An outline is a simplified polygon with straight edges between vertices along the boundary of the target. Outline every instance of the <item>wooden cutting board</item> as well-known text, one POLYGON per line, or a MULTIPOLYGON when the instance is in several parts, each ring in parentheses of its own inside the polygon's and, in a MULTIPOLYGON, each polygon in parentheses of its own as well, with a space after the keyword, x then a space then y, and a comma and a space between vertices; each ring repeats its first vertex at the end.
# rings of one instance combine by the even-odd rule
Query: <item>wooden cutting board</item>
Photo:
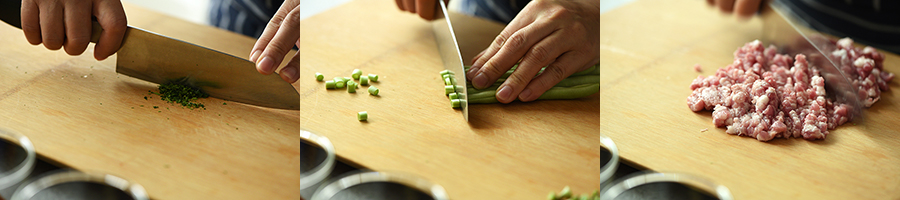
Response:
MULTIPOLYGON (((470 120, 466 123, 460 111, 452 109, 443 89, 439 73, 443 68, 430 23, 410 13, 400 12, 393 1, 356 0, 304 20, 301 24, 301 84, 301 128, 328 137, 334 144, 337 154, 347 161, 378 171, 397 171, 415 174, 445 187, 452 199, 545 199, 548 192, 557 191, 569 184, 576 193, 587 193, 599 188, 599 94, 578 100, 482 105, 470 105, 470 120), (381 90, 379 96, 370 96, 362 86, 358 93, 349 93, 344 90, 326 90, 324 84, 313 79, 315 72, 323 73, 326 79, 349 76, 354 69, 379 75, 379 82, 372 84, 381 90), (357 122, 356 112, 368 111, 368 122, 357 122)), ((467 44, 463 52, 466 61, 489 44, 502 29, 502 25, 474 18, 457 16, 452 24, 465 26, 461 37, 467 44)))
MULTIPOLYGON (((19 29, 3 24, 0 29, 0 126, 23 134, 31 139, 39 155, 51 161, 80 170, 103 172, 123 177, 143 185, 152 199, 299 199, 299 111, 288 111, 263 108, 215 99, 201 99, 207 110, 190 110, 161 101, 158 96, 148 94, 149 89, 155 91, 157 85, 115 73, 115 56, 103 61, 93 60, 93 45, 81 56, 69 56, 63 51, 50 51, 41 46, 30 46, 19 29)), ((126 11, 131 25, 246 58, 255 40, 219 29, 186 22, 126 4, 126 11)))
MULTIPOLYGON (((778 139, 768 142, 759 142, 752 138, 729 135, 712 124, 710 112, 693 112, 686 106, 686 97, 691 94, 690 83, 699 75, 710 76, 717 69, 732 63, 734 49, 761 36, 761 22, 757 19, 741 21, 720 14, 702 1, 682 1, 642 0, 601 15, 601 131, 616 141, 624 160, 655 170, 684 172, 700 175, 730 188, 736 199, 900 199, 900 126, 899 88, 897 79, 890 83, 891 91, 883 93, 882 99, 865 111, 866 121, 857 124, 849 123, 832 130, 825 140, 811 141, 800 139, 778 139), (702 72, 693 71, 694 64, 702 64, 702 72)), ((900 73, 900 57, 886 52, 885 71, 900 73)))

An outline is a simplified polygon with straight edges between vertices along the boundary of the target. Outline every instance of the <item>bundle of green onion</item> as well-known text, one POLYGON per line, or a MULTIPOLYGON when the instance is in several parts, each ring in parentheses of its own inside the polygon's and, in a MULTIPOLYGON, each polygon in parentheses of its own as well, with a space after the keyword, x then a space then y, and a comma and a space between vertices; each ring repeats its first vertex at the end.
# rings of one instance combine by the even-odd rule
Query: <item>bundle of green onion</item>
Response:
MULTIPOLYGON (((566 99, 576 99, 594 94, 599 91, 600 81, 600 71, 599 64, 582 71, 577 72, 562 80, 553 87, 542 94, 537 100, 566 99)), ((497 90, 500 86, 516 69, 519 65, 516 65, 501 76, 494 84, 489 87, 481 89, 476 89, 470 82, 466 81, 466 90, 467 94, 460 94, 461 89, 455 85, 456 81, 455 74, 448 70, 440 71, 445 84, 445 95, 449 96, 453 107, 458 109, 457 103, 453 103, 454 101, 458 102, 465 101, 461 96, 468 95, 468 103, 483 104, 500 102, 495 98, 497 90)), ((538 74, 540 74, 547 68, 542 68, 538 74)), ((468 71, 470 66, 466 66, 464 70, 468 71)))

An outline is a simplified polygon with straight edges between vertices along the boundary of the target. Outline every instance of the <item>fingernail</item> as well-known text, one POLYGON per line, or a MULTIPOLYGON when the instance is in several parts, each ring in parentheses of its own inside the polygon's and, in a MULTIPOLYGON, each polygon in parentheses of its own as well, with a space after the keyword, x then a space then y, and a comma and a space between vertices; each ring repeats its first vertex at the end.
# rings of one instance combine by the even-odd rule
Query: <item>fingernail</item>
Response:
POLYGON ((288 82, 291 83, 295 82, 299 76, 297 73, 296 69, 291 67, 285 67, 285 68, 281 70, 280 74, 282 78, 283 79, 288 82))
POLYGON ((466 78, 473 79, 474 79, 475 75, 475 73, 478 73, 478 70, 481 69, 481 65, 472 65, 472 67, 470 67, 468 72, 466 74, 466 78))
POLYGON ((520 93, 519 98, 522 101, 529 101, 531 100, 530 96, 531 94, 531 90, 526 88, 520 93))
POLYGON ((512 90, 510 86, 503 86, 497 93, 497 98, 498 96, 500 100, 505 101, 509 101, 512 91, 512 90))
POLYGON ((257 64, 257 69, 262 73, 267 75, 272 73, 274 70, 274 60, 269 57, 263 57, 257 64))
POLYGON ((251 54, 250 59, 252 61, 257 61, 258 58, 260 53, 262 52, 258 50, 257 50, 255 51, 251 54))
POLYGON ((487 77, 483 74, 485 73, 479 73, 472 81, 473 85, 477 88, 483 88, 487 87, 488 82, 487 77))

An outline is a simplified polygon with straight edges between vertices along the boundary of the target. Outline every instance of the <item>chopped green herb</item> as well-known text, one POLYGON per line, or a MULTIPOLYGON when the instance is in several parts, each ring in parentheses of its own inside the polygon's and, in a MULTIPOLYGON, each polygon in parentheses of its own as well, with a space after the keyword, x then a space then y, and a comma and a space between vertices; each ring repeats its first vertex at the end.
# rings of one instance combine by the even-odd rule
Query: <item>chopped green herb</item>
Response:
POLYGON ((368 85, 368 77, 366 76, 361 76, 360 79, 360 85, 368 85))
MULTIPOLYGON (((184 107, 187 107, 191 109, 198 108, 206 108, 202 103, 196 103, 192 101, 196 100, 200 98, 206 98, 210 96, 198 88, 193 86, 188 83, 187 78, 182 78, 177 80, 162 84, 158 85, 159 92, 157 93, 151 91, 150 94, 155 94, 160 96, 162 100, 175 104, 180 104, 184 107)), ((156 105, 154 108, 158 108, 156 105)))
POLYGON ((146 96, 143 98, 146 100, 148 100, 148 97, 146 96))
POLYGON ((223 102, 223 105, 227 105, 227 103, 225 102, 223 102))
POLYGON ((319 81, 323 81, 324 79, 324 75, 320 73, 316 73, 315 76, 316 76, 316 80, 319 81))

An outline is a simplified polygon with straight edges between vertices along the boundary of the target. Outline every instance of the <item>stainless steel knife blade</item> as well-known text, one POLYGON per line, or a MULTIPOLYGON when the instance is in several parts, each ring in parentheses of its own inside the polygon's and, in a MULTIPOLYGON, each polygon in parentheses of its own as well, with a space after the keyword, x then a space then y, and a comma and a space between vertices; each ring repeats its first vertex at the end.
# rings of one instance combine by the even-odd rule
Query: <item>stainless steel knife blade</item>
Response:
POLYGON ((858 88, 850 79, 849 75, 840 70, 840 66, 829 56, 837 47, 828 37, 810 28, 809 24, 792 11, 784 0, 773 0, 763 7, 760 15, 763 21, 763 31, 762 42, 775 45, 779 48, 779 52, 794 55, 800 53, 805 54, 811 65, 819 68, 822 76, 825 80, 827 94, 837 101, 846 103, 852 107, 850 115, 854 121, 859 122, 863 119, 862 114, 863 105, 857 93, 858 88))
POLYGON ((185 78, 188 82, 214 97, 232 101, 273 108, 299 110, 299 94, 292 85, 284 81, 277 75, 264 75, 257 72, 254 63, 248 60, 196 45, 133 27, 129 27, 126 31, 125 38, 117 54, 116 72, 151 82, 161 84, 185 78))
POLYGON ((444 68, 453 72, 457 78, 453 83, 457 90, 456 92, 460 93, 462 114, 468 122, 468 108, 465 73, 461 54, 457 38, 450 20, 449 14, 446 2, 443 0, 439 0, 439 6, 435 12, 435 19, 432 23, 432 27, 434 34, 441 56, 443 62, 444 68))

